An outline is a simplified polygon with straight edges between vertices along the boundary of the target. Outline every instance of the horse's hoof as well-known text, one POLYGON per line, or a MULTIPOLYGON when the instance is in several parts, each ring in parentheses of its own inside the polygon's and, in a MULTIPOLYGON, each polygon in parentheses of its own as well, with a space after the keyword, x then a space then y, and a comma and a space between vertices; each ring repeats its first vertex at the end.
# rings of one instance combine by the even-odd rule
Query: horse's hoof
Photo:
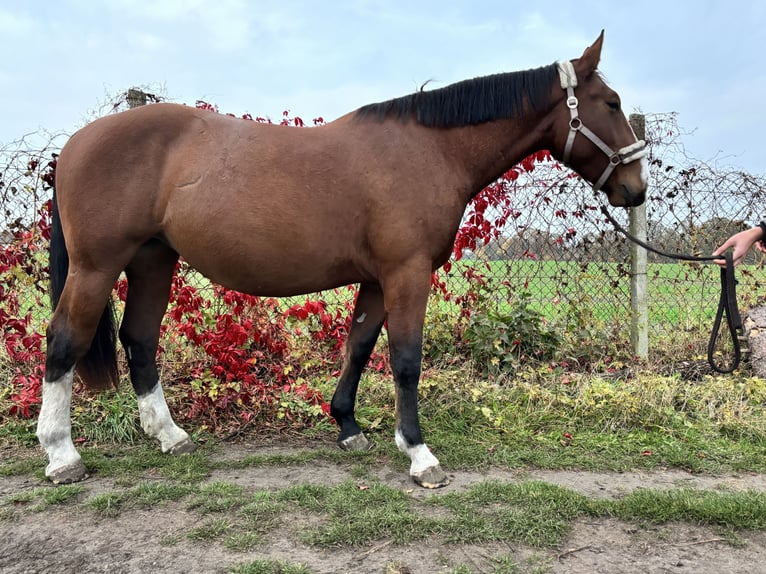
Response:
POLYGON ((411 475, 416 484, 422 487, 430 489, 442 488, 448 485, 450 481, 446 474, 442 470, 439 465, 437 465, 415 474, 411 475))
POLYGON ((46 473, 46 477, 55 485, 63 485, 81 481, 87 477, 86 469, 81 460, 74 464, 67 465, 46 473))
POLYGON ((175 455, 189 454, 194 453, 197 449, 197 445, 191 440, 187 438, 178 443, 172 447, 168 450, 168 454, 175 455))
POLYGON ((359 434, 347 438, 338 442, 341 449, 351 451, 368 451, 372 446, 361 431, 359 434))

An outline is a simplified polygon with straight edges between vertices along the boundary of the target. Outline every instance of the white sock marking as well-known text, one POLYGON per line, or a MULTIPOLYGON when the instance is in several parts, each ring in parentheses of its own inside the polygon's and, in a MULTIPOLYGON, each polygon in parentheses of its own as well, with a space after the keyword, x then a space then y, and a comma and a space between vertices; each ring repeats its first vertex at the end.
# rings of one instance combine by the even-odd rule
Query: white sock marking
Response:
POLYGON ((430 451, 425 443, 409 447, 398 428, 395 433, 395 442, 400 451, 408 455, 411 460, 410 476, 418 475, 428 469, 439 465, 439 461, 430 451))
POLYGON ((190 438, 188 434, 177 426, 171 416, 167 406, 160 382, 158 381, 154 389, 148 394, 138 398, 138 403, 141 426, 149 436, 159 439, 162 451, 167 452, 175 446, 190 438))
POLYGON ((74 368, 57 380, 52 382, 43 381, 42 404, 36 431, 38 439, 48 455, 49 463, 46 468, 46 475, 49 476, 55 471, 66 467, 80 464, 81 458, 73 444, 71 434, 71 400, 74 368))

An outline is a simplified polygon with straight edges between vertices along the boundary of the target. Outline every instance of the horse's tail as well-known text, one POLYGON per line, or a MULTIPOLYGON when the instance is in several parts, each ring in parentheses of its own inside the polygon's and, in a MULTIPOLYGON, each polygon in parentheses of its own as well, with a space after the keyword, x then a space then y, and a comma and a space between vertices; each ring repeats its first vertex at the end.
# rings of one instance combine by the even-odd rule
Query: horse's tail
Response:
MULTIPOLYGON (((116 387, 119 380, 116 352, 116 330, 113 301, 110 296, 100 320, 89 350, 77 363, 77 372, 87 387, 96 390, 116 387)), ((54 187, 52 205, 51 231, 49 251, 50 297, 52 307, 55 311, 64 288, 69 266, 69 257, 64 237, 54 187)))

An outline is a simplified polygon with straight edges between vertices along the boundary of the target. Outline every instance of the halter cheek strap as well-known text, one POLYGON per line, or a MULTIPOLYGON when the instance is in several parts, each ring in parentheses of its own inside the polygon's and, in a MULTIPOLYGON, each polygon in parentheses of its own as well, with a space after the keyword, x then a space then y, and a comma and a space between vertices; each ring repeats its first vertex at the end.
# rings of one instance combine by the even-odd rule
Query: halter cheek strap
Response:
POLYGON ((574 68, 571 61, 557 61, 561 88, 567 91, 566 104, 570 112, 569 131, 565 145, 563 159, 564 163, 568 165, 576 134, 581 133, 602 151, 608 157, 609 161, 604 171, 593 186, 593 190, 598 190, 602 187, 616 167, 621 164, 627 164, 646 156, 648 151, 644 140, 639 140, 616 151, 612 150, 606 143, 587 127, 583 123, 579 116, 578 109, 579 103, 574 91, 578 84, 574 68))

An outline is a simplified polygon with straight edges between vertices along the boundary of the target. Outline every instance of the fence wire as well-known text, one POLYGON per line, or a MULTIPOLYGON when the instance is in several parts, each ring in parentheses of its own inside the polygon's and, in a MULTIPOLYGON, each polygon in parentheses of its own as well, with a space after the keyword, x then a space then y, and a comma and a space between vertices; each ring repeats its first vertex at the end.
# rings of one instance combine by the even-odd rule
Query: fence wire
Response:
MULTIPOLYGON (((630 245, 604 219, 598 208, 605 201, 580 180, 569 177, 553 164, 543 165, 516 181, 508 192, 513 194, 513 217, 507 217, 496 238, 464 254, 462 260, 444 275, 453 291, 466 290, 460 270, 475 265, 488 279, 487 295, 501 301, 510 297, 512 291, 527 291, 530 302, 552 320, 564 318, 574 310, 586 308, 594 320, 626 329, 630 322, 630 245)), ((647 200, 648 240, 664 250, 706 255, 735 232, 757 223, 763 211, 766 177, 697 161, 685 155, 674 114, 647 115, 647 138, 650 148, 650 186, 647 200)), ((679 263, 649 254, 648 289, 650 330, 653 340, 682 333, 697 333, 710 327, 718 294, 718 268, 711 265, 679 263)), ((33 144, 31 137, 0 147, 0 246, 13 242, 19 230, 33 228, 51 194, 44 181, 45 165, 54 159, 64 137, 41 137, 37 133, 33 144)), ((754 251, 738 270, 740 307, 757 305, 764 279, 762 257, 754 251)), ((322 293, 321 297, 331 302, 335 297, 349 298, 345 290, 322 293)), ((614 208, 615 217, 627 225, 627 211, 614 208)))

